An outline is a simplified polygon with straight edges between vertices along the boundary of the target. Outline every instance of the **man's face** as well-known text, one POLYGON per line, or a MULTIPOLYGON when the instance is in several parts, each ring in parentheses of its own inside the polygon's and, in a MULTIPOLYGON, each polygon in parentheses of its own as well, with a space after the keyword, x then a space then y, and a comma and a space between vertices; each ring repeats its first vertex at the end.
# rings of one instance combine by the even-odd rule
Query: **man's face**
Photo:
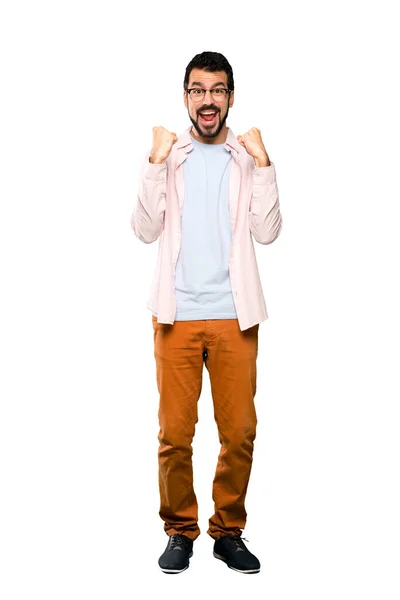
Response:
MULTIPOLYGON (((224 125, 228 115, 229 109, 233 105, 234 99, 234 92, 232 92, 221 100, 212 97, 210 91, 207 91, 204 97, 201 101, 196 101, 184 90, 184 103, 188 110, 189 117, 192 123, 199 135, 205 138, 216 138, 224 125), (205 111, 215 111, 215 115, 211 120, 207 120, 200 115, 205 111)), ((188 88, 201 88, 208 90, 219 88, 228 88, 227 79, 227 74, 223 71, 211 73, 200 69, 192 69, 189 78, 188 88)))

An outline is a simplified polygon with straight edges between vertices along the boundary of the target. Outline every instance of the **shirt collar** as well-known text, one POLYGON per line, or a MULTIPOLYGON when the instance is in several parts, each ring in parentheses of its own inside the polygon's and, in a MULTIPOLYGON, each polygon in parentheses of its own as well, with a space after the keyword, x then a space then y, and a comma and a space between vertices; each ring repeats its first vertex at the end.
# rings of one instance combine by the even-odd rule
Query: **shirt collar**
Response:
MULTIPOLYGON (((192 149, 192 137, 190 133, 192 126, 189 126, 178 138, 176 145, 177 149, 187 147, 186 152, 192 149)), ((231 129, 232 128, 228 128, 227 138, 224 147, 229 151, 233 150, 237 158, 240 151, 241 146, 235 136, 231 129)))

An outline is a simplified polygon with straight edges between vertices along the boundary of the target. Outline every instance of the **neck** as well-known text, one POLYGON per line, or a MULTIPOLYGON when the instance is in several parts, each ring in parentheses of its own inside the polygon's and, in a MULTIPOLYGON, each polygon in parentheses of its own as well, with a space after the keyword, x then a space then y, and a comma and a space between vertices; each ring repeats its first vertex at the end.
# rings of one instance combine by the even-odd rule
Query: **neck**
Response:
POLYGON ((210 138, 199 135, 196 129, 192 126, 190 130, 190 134, 193 138, 202 143, 207 144, 224 144, 226 141, 228 133, 228 128, 224 122, 223 127, 216 137, 210 138))

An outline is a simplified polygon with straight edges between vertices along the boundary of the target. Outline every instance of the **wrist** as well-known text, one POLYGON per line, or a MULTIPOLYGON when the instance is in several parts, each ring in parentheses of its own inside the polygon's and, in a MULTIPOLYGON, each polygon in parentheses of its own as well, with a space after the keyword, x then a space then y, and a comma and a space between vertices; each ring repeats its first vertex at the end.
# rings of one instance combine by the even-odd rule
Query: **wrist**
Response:
POLYGON ((265 167, 270 166, 270 161, 268 155, 265 155, 261 157, 257 157, 253 160, 255 160, 255 166, 258 167, 265 167))
POLYGON ((161 164, 165 162, 165 158, 163 158, 159 156, 151 154, 149 158, 149 162, 153 164, 161 164))

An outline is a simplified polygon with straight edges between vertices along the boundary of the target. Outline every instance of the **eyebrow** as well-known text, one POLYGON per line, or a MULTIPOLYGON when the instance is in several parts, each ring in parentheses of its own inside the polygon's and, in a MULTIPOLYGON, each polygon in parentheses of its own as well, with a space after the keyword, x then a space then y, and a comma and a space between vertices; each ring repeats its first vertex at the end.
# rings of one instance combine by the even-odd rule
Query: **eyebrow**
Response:
MULTIPOLYGON (((218 82, 212 85, 210 89, 211 89, 217 86, 221 86, 221 85, 225 87, 226 86, 225 82, 221 82, 223 81, 219 82, 218 82)), ((202 87, 203 85, 202 83, 198 82, 192 82, 192 86, 198 86, 202 87)))

